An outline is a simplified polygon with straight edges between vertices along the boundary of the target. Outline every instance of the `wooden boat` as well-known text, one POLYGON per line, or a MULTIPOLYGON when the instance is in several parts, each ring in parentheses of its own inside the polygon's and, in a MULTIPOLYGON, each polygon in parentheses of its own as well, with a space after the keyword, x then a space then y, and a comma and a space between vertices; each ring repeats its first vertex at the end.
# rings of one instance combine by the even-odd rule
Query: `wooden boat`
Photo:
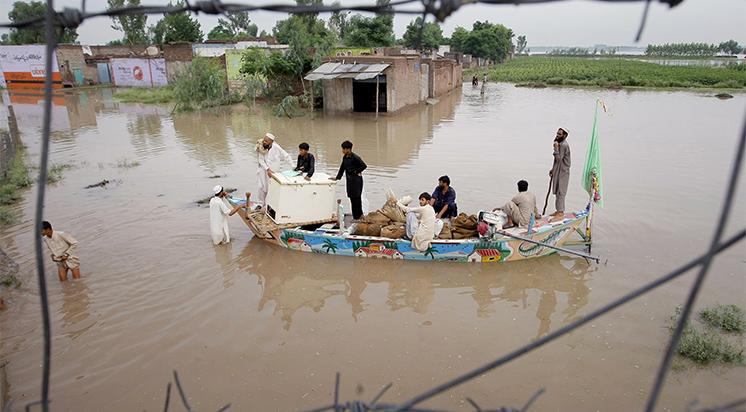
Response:
POLYGON ((482 263, 509 262, 551 255, 564 245, 568 244, 572 235, 578 235, 583 245, 589 243, 589 238, 585 235, 582 224, 588 220, 590 208, 574 213, 567 213, 562 221, 551 222, 545 217, 536 222, 531 234, 524 228, 505 229, 502 235, 488 240, 476 238, 458 240, 442 239, 434 239, 428 251, 422 252, 412 248, 410 240, 354 235, 343 233, 335 225, 336 219, 297 223, 277 224, 264 210, 240 212, 242 219, 255 236, 269 243, 295 251, 343 256, 385 259, 431 261, 431 260, 482 263))

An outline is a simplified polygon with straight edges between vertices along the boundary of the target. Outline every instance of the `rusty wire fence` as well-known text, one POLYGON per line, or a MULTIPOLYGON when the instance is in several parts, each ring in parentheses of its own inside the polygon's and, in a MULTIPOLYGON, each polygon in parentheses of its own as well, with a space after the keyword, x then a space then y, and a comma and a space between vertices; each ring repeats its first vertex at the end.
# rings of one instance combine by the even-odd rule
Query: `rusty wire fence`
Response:
MULTIPOLYGON (((340 412, 391 411, 445 412, 440 410, 418 407, 421 403, 495 369, 559 338, 597 318, 695 269, 697 274, 692 284, 671 337, 661 358, 659 367, 644 410, 650 412, 655 410, 682 333, 714 258, 746 237, 746 227, 737 229, 731 236, 725 236, 727 222, 732 213, 746 145, 746 117, 737 143, 722 206, 714 233, 707 251, 670 272, 634 290, 543 337, 518 348, 503 356, 403 401, 397 402, 381 402, 383 397, 392 384, 387 384, 369 401, 357 400, 343 401, 339 399, 340 373, 336 375, 332 399, 329 404, 312 410, 316 412, 331 411, 340 412)), ((16 29, 41 26, 45 28, 46 56, 42 135, 34 231, 40 233, 44 205, 48 168, 52 91, 52 57, 58 41, 56 28, 76 28, 87 19, 99 17, 112 17, 131 14, 198 13, 221 15, 237 12, 261 10, 295 14, 351 11, 418 15, 423 17, 419 32, 420 39, 428 15, 441 23, 461 7, 472 4, 517 5, 554 2, 566 0, 397 0, 389 2, 378 2, 374 5, 272 4, 258 5, 231 3, 224 3, 220 0, 186 1, 181 5, 125 7, 93 12, 86 11, 86 1, 82 0, 80 9, 68 8, 58 11, 54 10, 53 0, 46 0, 46 15, 20 22, 0 23, 0 28, 16 29)), ((40 399, 23 405, 27 412, 37 407, 48 412, 52 403, 49 394, 51 363, 51 332, 47 290, 41 238, 35 235, 35 257, 42 316, 44 344, 40 399)), ((542 387, 520 407, 483 408, 470 397, 465 400, 478 412, 492 412, 527 411, 544 391, 542 387)), ((746 398, 724 401, 722 405, 698 409, 702 412, 709 411, 729 412, 746 410, 746 398)), ((640 38, 645 26, 650 5, 654 0, 596 0, 610 3, 633 2, 644 2, 644 8, 636 39, 640 38)), ((173 371, 173 380, 183 408, 190 412, 194 410, 180 381, 178 373, 173 371)), ((164 412, 171 409, 172 381, 166 385, 164 412)), ((684 0, 657 0, 673 8, 684 0)), ((13 400, 6 405, 4 412, 12 411, 13 400)), ((217 410, 223 412, 231 408, 229 403, 217 410)))

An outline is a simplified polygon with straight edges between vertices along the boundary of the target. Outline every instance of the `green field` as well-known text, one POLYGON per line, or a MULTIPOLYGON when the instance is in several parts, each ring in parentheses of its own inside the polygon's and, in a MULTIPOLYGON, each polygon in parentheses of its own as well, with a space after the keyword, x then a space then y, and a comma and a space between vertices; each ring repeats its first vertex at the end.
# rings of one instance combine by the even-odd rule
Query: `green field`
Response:
MULTIPOLYGON (((736 64, 723 68, 717 68, 697 66, 666 66, 640 61, 615 58, 592 59, 588 58, 531 56, 517 58, 489 69, 489 77, 491 81, 515 83, 520 86, 529 86, 540 87, 548 85, 585 86, 596 86, 612 88, 633 87, 664 88, 706 88, 741 89, 746 88, 746 63, 736 64)), ((465 79, 470 81, 472 74, 481 77, 482 70, 465 70, 465 79)))
POLYGON ((154 104, 162 104, 174 101, 173 91, 167 87, 162 87, 158 88, 130 88, 118 89, 114 95, 115 98, 123 102, 134 102, 154 104))

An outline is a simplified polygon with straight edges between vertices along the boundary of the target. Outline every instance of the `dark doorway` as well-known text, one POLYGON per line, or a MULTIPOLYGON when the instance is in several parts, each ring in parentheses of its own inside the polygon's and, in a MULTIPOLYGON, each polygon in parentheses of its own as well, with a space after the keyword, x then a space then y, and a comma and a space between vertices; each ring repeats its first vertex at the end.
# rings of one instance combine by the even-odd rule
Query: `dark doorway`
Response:
MULTIPOLYGON (((363 80, 353 80, 353 110, 356 112, 376 112, 376 78, 363 80)), ((386 75, 379 75, 378 78, 378 112, 387 112, 387 90, 386 75)))

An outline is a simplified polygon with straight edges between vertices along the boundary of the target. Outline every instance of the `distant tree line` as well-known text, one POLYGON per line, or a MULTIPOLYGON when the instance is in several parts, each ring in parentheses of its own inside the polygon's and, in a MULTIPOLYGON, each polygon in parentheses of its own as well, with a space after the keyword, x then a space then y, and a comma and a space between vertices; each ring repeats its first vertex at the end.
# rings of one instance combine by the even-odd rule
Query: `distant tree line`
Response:
POLYGON ((614 55, 618 52, 616 48, 601 49, 593 48, 595 49, 576 47, 566 48, 554 49, 546 53, 550 55, 571 56, 597 56, 595 55, 608 56, 614 55))
POLYGON ((746 52, 744 47, 734 40, 728 40, 717 45, 705 43, 670 43, 659 45, 649 44, 646 49, 645 54, 649 56, 688 56, 699 57, 714 56, 720 53, 732 55, 746 52))

